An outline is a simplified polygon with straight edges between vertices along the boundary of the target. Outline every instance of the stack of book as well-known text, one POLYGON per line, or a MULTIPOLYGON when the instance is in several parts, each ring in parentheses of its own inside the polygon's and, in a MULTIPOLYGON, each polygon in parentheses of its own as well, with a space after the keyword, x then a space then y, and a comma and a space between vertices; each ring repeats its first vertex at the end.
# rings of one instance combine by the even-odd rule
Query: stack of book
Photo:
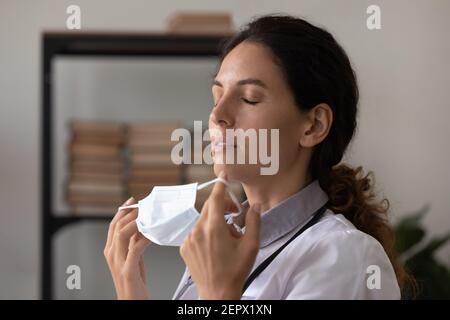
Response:
POLYGON ((182 175, 181 166, 173 163, 171 159, 171 152, 173 147, 178 141, 171 141, 171 133, 180 126, 174 122, 140 122, 128 124, 126 143, 129 156, 129 168, 127 180, 128 194, 138 200, 144 198, 149 194, 154 186, 171 185, 180 184, 182 175))
POLYGON ((227 13, 198 13, 180 12, 171 16, 168 22, 168 30, 170 33, 183 34, 216 34, 220 35, 223 34, 227 35, 233 33, 233 25, 231 16, 227 13))
POLYGON ((67 184, 66 201, 74 214, 114 214, 119 206, 125 200, 124 167, 123 154, 122 150, 124 139, 124 126, 116 123, 75 120, 70 123, 71 139, 69 146, 70 169, 69 180, 67 184))
MULTIPOLYGON (((69 145, 70 165, 70 171, 67 185, 66 200, 73 214, 114 214, 118 208, 128 197, 132 196, 137 200, 143 199, 150 193, 154 186, 174 185, 197 182, 200 184, 216 178, 212 166, 204 163, 203 151, 207 145, 204 141, 201 150, 196 150, 191 140, 191 164, 175 165, 171 158, 172 149, 180 141, 171 141, 172 132, 180 126, 175 122, 145 122, 131 123, 126 125, 114 123, 86 121, 71 121, 71 140, 69 145), (195 160, 201 163, 196 165, 195 160)), ((213 186, 197 191, 196 207, 200 212, 211 191, 213 186)), ((240 184, 230 184, 239 201, 244 199, 243 189, 240 184)))

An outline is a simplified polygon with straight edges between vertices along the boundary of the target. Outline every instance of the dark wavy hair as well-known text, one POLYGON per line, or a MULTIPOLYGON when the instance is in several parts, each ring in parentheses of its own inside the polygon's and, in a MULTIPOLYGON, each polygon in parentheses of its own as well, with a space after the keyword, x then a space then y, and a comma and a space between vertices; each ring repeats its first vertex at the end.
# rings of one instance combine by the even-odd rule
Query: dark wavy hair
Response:
POLYGON ((360 167, 355 169, 345 164, 339 164, 355 132, 357 125, 357 107, 359 96, 357 81, 348 56, 330 33, 323 29, 315 26, 302 19, 285 15, 267 15, 254 19, 225 42, 222 47, 221 62, 230 51, 243 41, 261 44, 270 49, 276 62, 280 67, 293 94, 296 104, 300 110, 307 111, 321 103, 327 103, 333 111, 333 121, 328 135, 313 151, 309 169, 312 178, 318 180, 320 185, 329 196, 329 208, 335 213, 341 213, 359 229, 377 239, 382 245, 394 268, 401 289, 407 280, 411 279, 398 259, 394 247, 394 234, 388 222, 389 203, 386 199, 378 200, 374 192, 372 171, 365 175, 360 167))

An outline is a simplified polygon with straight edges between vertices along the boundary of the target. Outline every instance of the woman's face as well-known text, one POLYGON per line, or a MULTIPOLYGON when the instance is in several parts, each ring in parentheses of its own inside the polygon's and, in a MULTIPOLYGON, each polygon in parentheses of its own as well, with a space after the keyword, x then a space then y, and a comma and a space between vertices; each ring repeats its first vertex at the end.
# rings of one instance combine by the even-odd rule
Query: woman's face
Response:
MULTIPOLYGON (((278 156, 279 166, 278 173, 289 171, 298 159, 300 149, 301 124, 304 118, 296 105, 291 91, 280 68, 275 62, 271 51, 263 45, 249 42, 242 42, 231 51, 225 57, 213 82, 212 91, 215 106, 211 112, 209 120, 209 128, 211 132, 220 131, 225 138, 225 129, 256 129, 256 134, 261 129, 267 129, 267 139, 258 139, 258 153, 260 148, 259 142, 266 142, 267 154, 274 159, 278 156), (279 155, 270 154, 277 148, 271 147, 270 129, 279 129, 279 155)), ((214 170, 216 174, 222 171, 226 172, 229 179, 244 182, 249 182, 261 174, 260 168, 270 166, 259 163, 259 153, 257 164, 249 164, 249 146, 248 139, 242 149, 246 152, 246 164, 225 164, 224 148, 228 147, 233 148, 228 145, 215 145, 213 135, 211 147, 214 163, 214 170)))

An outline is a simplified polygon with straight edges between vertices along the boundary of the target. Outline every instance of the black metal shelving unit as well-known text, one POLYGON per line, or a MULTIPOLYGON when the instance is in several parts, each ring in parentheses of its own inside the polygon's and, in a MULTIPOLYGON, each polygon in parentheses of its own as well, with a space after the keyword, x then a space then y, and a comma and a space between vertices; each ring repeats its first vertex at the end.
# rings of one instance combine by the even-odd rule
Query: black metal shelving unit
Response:
POLYGON ((82 56, 152 57, 203 57, 218 56, 221 42, 228 39, 228 35, 182 35, 155 33, 73 32, 44 32, 41 41, 42 48, 41 91, 42 95, 41 118, 41 298, 46 299, 53 299, 53 267, 54 261, 53 238, 57 231, 66 226, 83 221, 108 221, 112 218, 103 215, 75 216, 70 214, 63 216, 54 213, 52 207, 53 159, 52 155, 53 147, 52 116, 53 112, 52 97, 53 84, 52 65, 54 58, 61 55, 82 56))

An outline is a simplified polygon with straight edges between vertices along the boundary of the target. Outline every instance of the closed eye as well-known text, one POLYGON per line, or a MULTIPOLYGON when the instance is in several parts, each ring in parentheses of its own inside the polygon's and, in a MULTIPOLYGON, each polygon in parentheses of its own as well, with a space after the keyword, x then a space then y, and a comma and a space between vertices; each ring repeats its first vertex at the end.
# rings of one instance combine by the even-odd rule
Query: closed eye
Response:
POLYGON ((255 105, 259 103, 258 101, 253 101, 243 98, 241 100, 246 103, 251 105, 255 105))

